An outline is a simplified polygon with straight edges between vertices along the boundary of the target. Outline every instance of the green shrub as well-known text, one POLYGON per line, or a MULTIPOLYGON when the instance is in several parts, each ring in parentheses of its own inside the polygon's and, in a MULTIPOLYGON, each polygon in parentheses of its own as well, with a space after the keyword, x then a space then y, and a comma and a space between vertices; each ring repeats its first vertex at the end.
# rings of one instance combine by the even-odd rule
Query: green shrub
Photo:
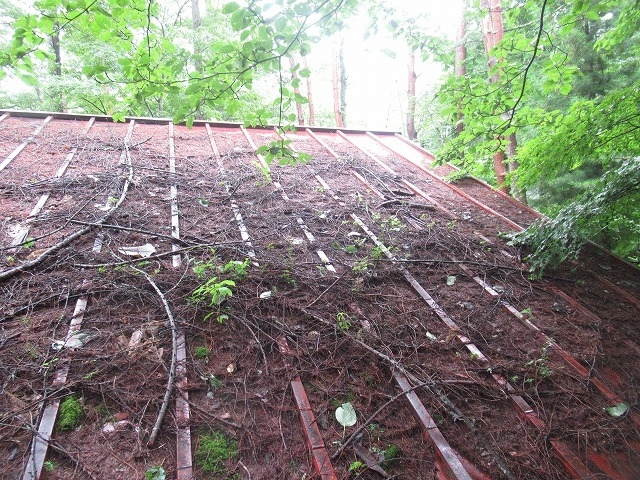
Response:
POLYGON ((61 403, 59 409, 58 426, 61 431, 67 431, 75 429, 82 419, 84 415, 84 408, 78 399, 72 396, 69 396, 61 403))
POLYGON ((225 471, 225 462, 226 460, 235 458, 238 454, 237 442, 221 432, 215 431, 210 434, 202 435, 199 440, 199 446, 195 454, 196 464, 206 473, 211 473, 218 474, 225 471))

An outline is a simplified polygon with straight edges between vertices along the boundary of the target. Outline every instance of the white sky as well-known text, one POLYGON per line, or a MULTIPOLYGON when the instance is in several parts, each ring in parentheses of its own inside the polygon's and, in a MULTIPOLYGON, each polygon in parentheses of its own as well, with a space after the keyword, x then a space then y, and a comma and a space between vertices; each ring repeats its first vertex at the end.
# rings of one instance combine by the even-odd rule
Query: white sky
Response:
MULTIPOLYGON (((402 40, 394 40, 384 26, 380 25, 378 34, 364 39, 370 20, 364 8, 359 14, 349 20, 349 27, 343 32, 345 61, 348 79, 347 92, 347 127, 355 128, 402 130, 406 109, 407 71, 408 49, 402 40), (383 50, 391 51, 396 54, 395 58, 389 57, 383 50)), ((317 115, 323 112, 330 114, 333 122, 333 108, 331 66, 337 41, 335 37, 321 41, 306 59, 312 71, 313 94, 317 115)), ((405 12, 409 14, 424 13, 431 19, 429 34, 441 33, 454 40, 461 9, 462 0, 450 0, 446 2, 438 2, 431 0, 388 0, 398 12, 405 12)), ((416 69, 418 74, 417 89, 418 98, 430 87, 437 83, 442 70, 438 64, 423 64, 417 54, 416 69)), ((15 93, 25 90, 24 83, 14 78, 6 77, 2 83, 4 88, 15 93)), ((226 3, 226 0, 213 0, 214 4, 226 3)), ((302 93, 306 94, 306 84, 302 81, 302 93)), ((270 85, 266 91, 271 95, 274 89, 270 85)))
MULTIPOLYGON (((345 64, 348 78, 346 115, 348 127, 402 131, 407 101, 407 65, 409 50, 402 39, 392 39, 382 24, 379 33, 364 40, 364 35, 370 22, 368 14, 364 11, 349 22, 349 29, 343 33, 344 39, 345 64), (396 54, 395 58, 390 58, 383 50, 392 51, 396 54)), ((451 0, 446 3, 427 0, 395 0, 391 4, 399 11, 428 14, 432 28, 428 33, 432 35, 440 33, 454 40, 461 12, 461 1, 451 0)), ((334 37, 318 43, 307 59, 312 72, 313 92, 316 109, 333 112, 331 65, 333 52, 338 42, 334 37)), ((441 67, 433 63, 425 64, 421 62, 417 53, 416 65, 418 98, 430 87, 437 83, 442 73, 441 67)))

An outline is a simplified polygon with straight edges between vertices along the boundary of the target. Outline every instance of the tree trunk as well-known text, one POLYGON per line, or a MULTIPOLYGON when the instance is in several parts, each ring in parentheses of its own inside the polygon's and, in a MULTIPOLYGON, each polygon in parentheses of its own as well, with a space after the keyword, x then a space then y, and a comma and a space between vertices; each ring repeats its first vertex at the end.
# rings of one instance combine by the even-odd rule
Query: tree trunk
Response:
MULTIPOLYGON (((313 100, 312 93, 312 88, 310 76, 307 76, 306 80, 307 86, 307 93, 309 112, 309 125, 315 125, 315 113, 313 100)), ((303 57, 304 63, 304 69, 308 69, 306 57, 303 57)))
MULTIPOLYGON (((481 0, 481 7, 489 9, 483 20, 483 36, 484 44, 488 60, 489 69, 491 70, 497 62, 496 58, 492 56, 491 50, 498 44, 503 37, 504 33, 502 18, 501 0, 481 0)), ((494 168, 499 189, 509 194, 509 187, 505 181, 506 177, 505 156, 504 149, 501 149, 494 154, 494 168)), ((499 72, 494 72, 490 79, 491 83, 496 83, 500 80, 500 76, 499 72)), ((515 133, 509 140, 512 144, 515 153, 515 133)), ((499 145, 503 143, 504 139, 499 137, 499 145)), ((495 112, 499 114, 503 112, 495 112)))
POLYGON ((406 125, 407 135, 410 140, 416 139, 417 137, 415 126, 416 83, 417 76, 415 72, 415 53, 412 51, 409 56, 408 69, 408 106, 406 120, 406 125))
POLYGON ((201 15, 199 4, 199 0, 191 0, 192 19, 192 23, 194 32, 194 46, 193 44, 195 57, 194 60, 194 66, 196 71, 201 72, 203 67, 201 58, 199 56, 201 50, 197 33, 196 32, 202 24, 201 15))
MULTIPOLYGON (((455 60, 455 77, 462 77, 466 76, 466 60, 467 56, 466 41, 466 27, 467 27, 465 15, 465 10, 463 5, 463 10, 461 15, 459 27, 457 35, 457 42, 455 60)), ((458 103, 458 120, 456 124, 456 132, 461 133, 464 129, 464 117, 462 112, 461 103, 458 103)))
POLYGON ((333 70, 333 95, 334 111, 336 126, 339 128, 343 128, 344 126, 341 109, 340 108, 340 89, 338 67, 338 53, 334 53, 333 70))
MULTIPOLYGON (((304 116, 302 106, 299 102, 295 101, 296 108, 298 125, 304 125, 304 116)), ((299 80, 296 71, 296 63, 292 55, 289 59, 291 70, 292 78, 293 82, 297 84, 299 80)), ((294 86, 293 89, 295 94, 300 95, 300 90, 298 86, 294 86)))
MULTIPOLYGON (((54 62, 51 69, 51 73, 55 76, 60 77, 62 76, 62 64, 60 40, 59 30, 59 26, 58 22, 55 22, 53 28, 53 32, 50 38, 51 45, 54 56, 54 62)), ((64 94, 62 90, 55 92, 55 98, 56 104, 53 108, 57 111, 62 112, 66 111, 65 107, 64 94)))
POLYGON ((342 121, 343 125, 346 125, 346 101, 347 79, 346 68, 344 60, 344 40, 341 36, 338 58, 338 62, 340 81, 339 80, 340 88, 340 114, 342 121))

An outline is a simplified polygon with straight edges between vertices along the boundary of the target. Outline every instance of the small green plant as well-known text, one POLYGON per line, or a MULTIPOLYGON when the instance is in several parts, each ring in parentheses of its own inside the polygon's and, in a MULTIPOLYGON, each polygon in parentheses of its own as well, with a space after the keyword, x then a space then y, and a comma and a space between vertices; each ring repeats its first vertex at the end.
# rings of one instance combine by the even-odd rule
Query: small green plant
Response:
POLYGON ((228 262, 221 268, 220 273, 228 274, 236 281, 240 281, 246 277, 250 263, 250 259, 246 257, 244 261, 233 260, 228 262))
POLYGON ((345 312, 339 312, 336 314, 336 318, 338 325, 338 327, 342 330, 346 331, 350 329, 352 324, 350 316, 345 312))
POLYGON ((199 439, 199 446, 195 453, 196 464, 201 468, 204 473, 220 474, 226 471, 225 461, 236 458, 238 454, 237 442, 220 431, 215 431, 210 434, 202 435, 199 439))
POLYGON ((51 460, 48 460, 43 463, 43 468, 48 472, 53 472, 56 468, 57 466, 55 462, 51 460))
POLYGON ((402 230, 405 226, 397 217, 392 216, 382 222, 382 229, 389 231, 398 232, 402 230))
POLYGON ((147 469, 145 473, 145 480, 166 480, 166 473, 165 469, 161 466, 154 466, 147 469))
POLYGON ((532 310, 529 306, 528 308, 523 309, 520 313, 524 315, 532 315, 532 310))
POLYGON ((365 259, 357 261, 353 264, 352 268, 352 272, 356 274, 362 274, 368 271, 368 269, 374 266, 365 258, 365 259))
POLYGON ((358 461, 353 461, 350 465, 348 469, 349 472, 352 472, 359 476, 366 468, 366 465, 362 462, 358 461))
POLYGON ((78 399, 72 396, 68 396, 65 400, 61 402, 59 409, 58 426, 61 431, 68 431, 76 428, 84 416, 84 408, 78 399))
POLYGON ((400 457, 402 453, 401 448, 394 444, 390 444, 388 448, 384 452, 384 460, 382 464, 384 468, 388 468, 394 465, 400 457))
POLYGON ((195 303, 208 302, 209 306, 214 307, 215 310, 206 315, 204 321, 208 320, 214 314, 221 324, 224 319, 220 312, 220 305, 229 297, 233 296, 233 292, 232 288, 236 286, 235 282, 231 280, 218 280, 218 277, 212 277, 199 287, 194 290, 188 298, 190 302, 195 303))
POLYGON ((383 256, 384 252, 380 246, 376 246, 371 250, 370 255, 373 260, 380 260, 383 256))
POLYGON ((83 376, 84 379, 89 380, 93 379, 99 372, 99 369, 92 370, 94 371, 88 373, 83 376))
POLYGON ((98 272, 101 274, 105 274, 108 270, 109 269, 105 266, 102 266, 98 267, 98 272))
POLYGON ((208 347, 204 346, 199 346, 195 348, 194 355, 198 360, 202 361, 206 359, 207 359, 210 354, 210 350, 208 347))
POLYGON ((24 248, 30 249, 34 247, 35 247, 35 239, 32 237, 28 237, 23 244, 24 248))
MULTIPOLYGON (((529 361, 524 365, 527 367, 533 367, 536 372, 536 376, 543 379, 547 379, 551 377, 553 373, 548 364, 548 350, 553 344, 549 341, 541 348, 538 358, 529 361)), ((527 383, 531 383, 533 381, 532 377, 525 380, 527 383)))

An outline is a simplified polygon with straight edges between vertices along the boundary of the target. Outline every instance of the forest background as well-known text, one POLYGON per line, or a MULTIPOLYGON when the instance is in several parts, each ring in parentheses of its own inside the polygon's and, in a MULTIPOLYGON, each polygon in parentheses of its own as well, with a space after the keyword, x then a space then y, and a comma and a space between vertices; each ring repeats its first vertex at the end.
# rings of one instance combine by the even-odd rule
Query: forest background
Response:
MULTIPOLYGON (((459 165, 459 175, 477 175, 551 217, 510 239, 528 248, 530 265, 537 272, 577 255, 586 241, 599 243, 632 262, 640 263, 640 31, 640 3, 636 0, 474 0, 447 2, 364 0, 254 0, 231 2, 212 0, 0 0, 0 20, 5 28, 0 36, 0 108, 105 114, 121 121, 126 116, 168 117, 188 125, 200 118, 243 122, 249 125, 277 124, 286 130, 297 124, 363 128, 397 129, 437 155, 438 160, 459 165)), ((272 158, 284 162, 298 160, 285 143, 271 146, 272 158)))

